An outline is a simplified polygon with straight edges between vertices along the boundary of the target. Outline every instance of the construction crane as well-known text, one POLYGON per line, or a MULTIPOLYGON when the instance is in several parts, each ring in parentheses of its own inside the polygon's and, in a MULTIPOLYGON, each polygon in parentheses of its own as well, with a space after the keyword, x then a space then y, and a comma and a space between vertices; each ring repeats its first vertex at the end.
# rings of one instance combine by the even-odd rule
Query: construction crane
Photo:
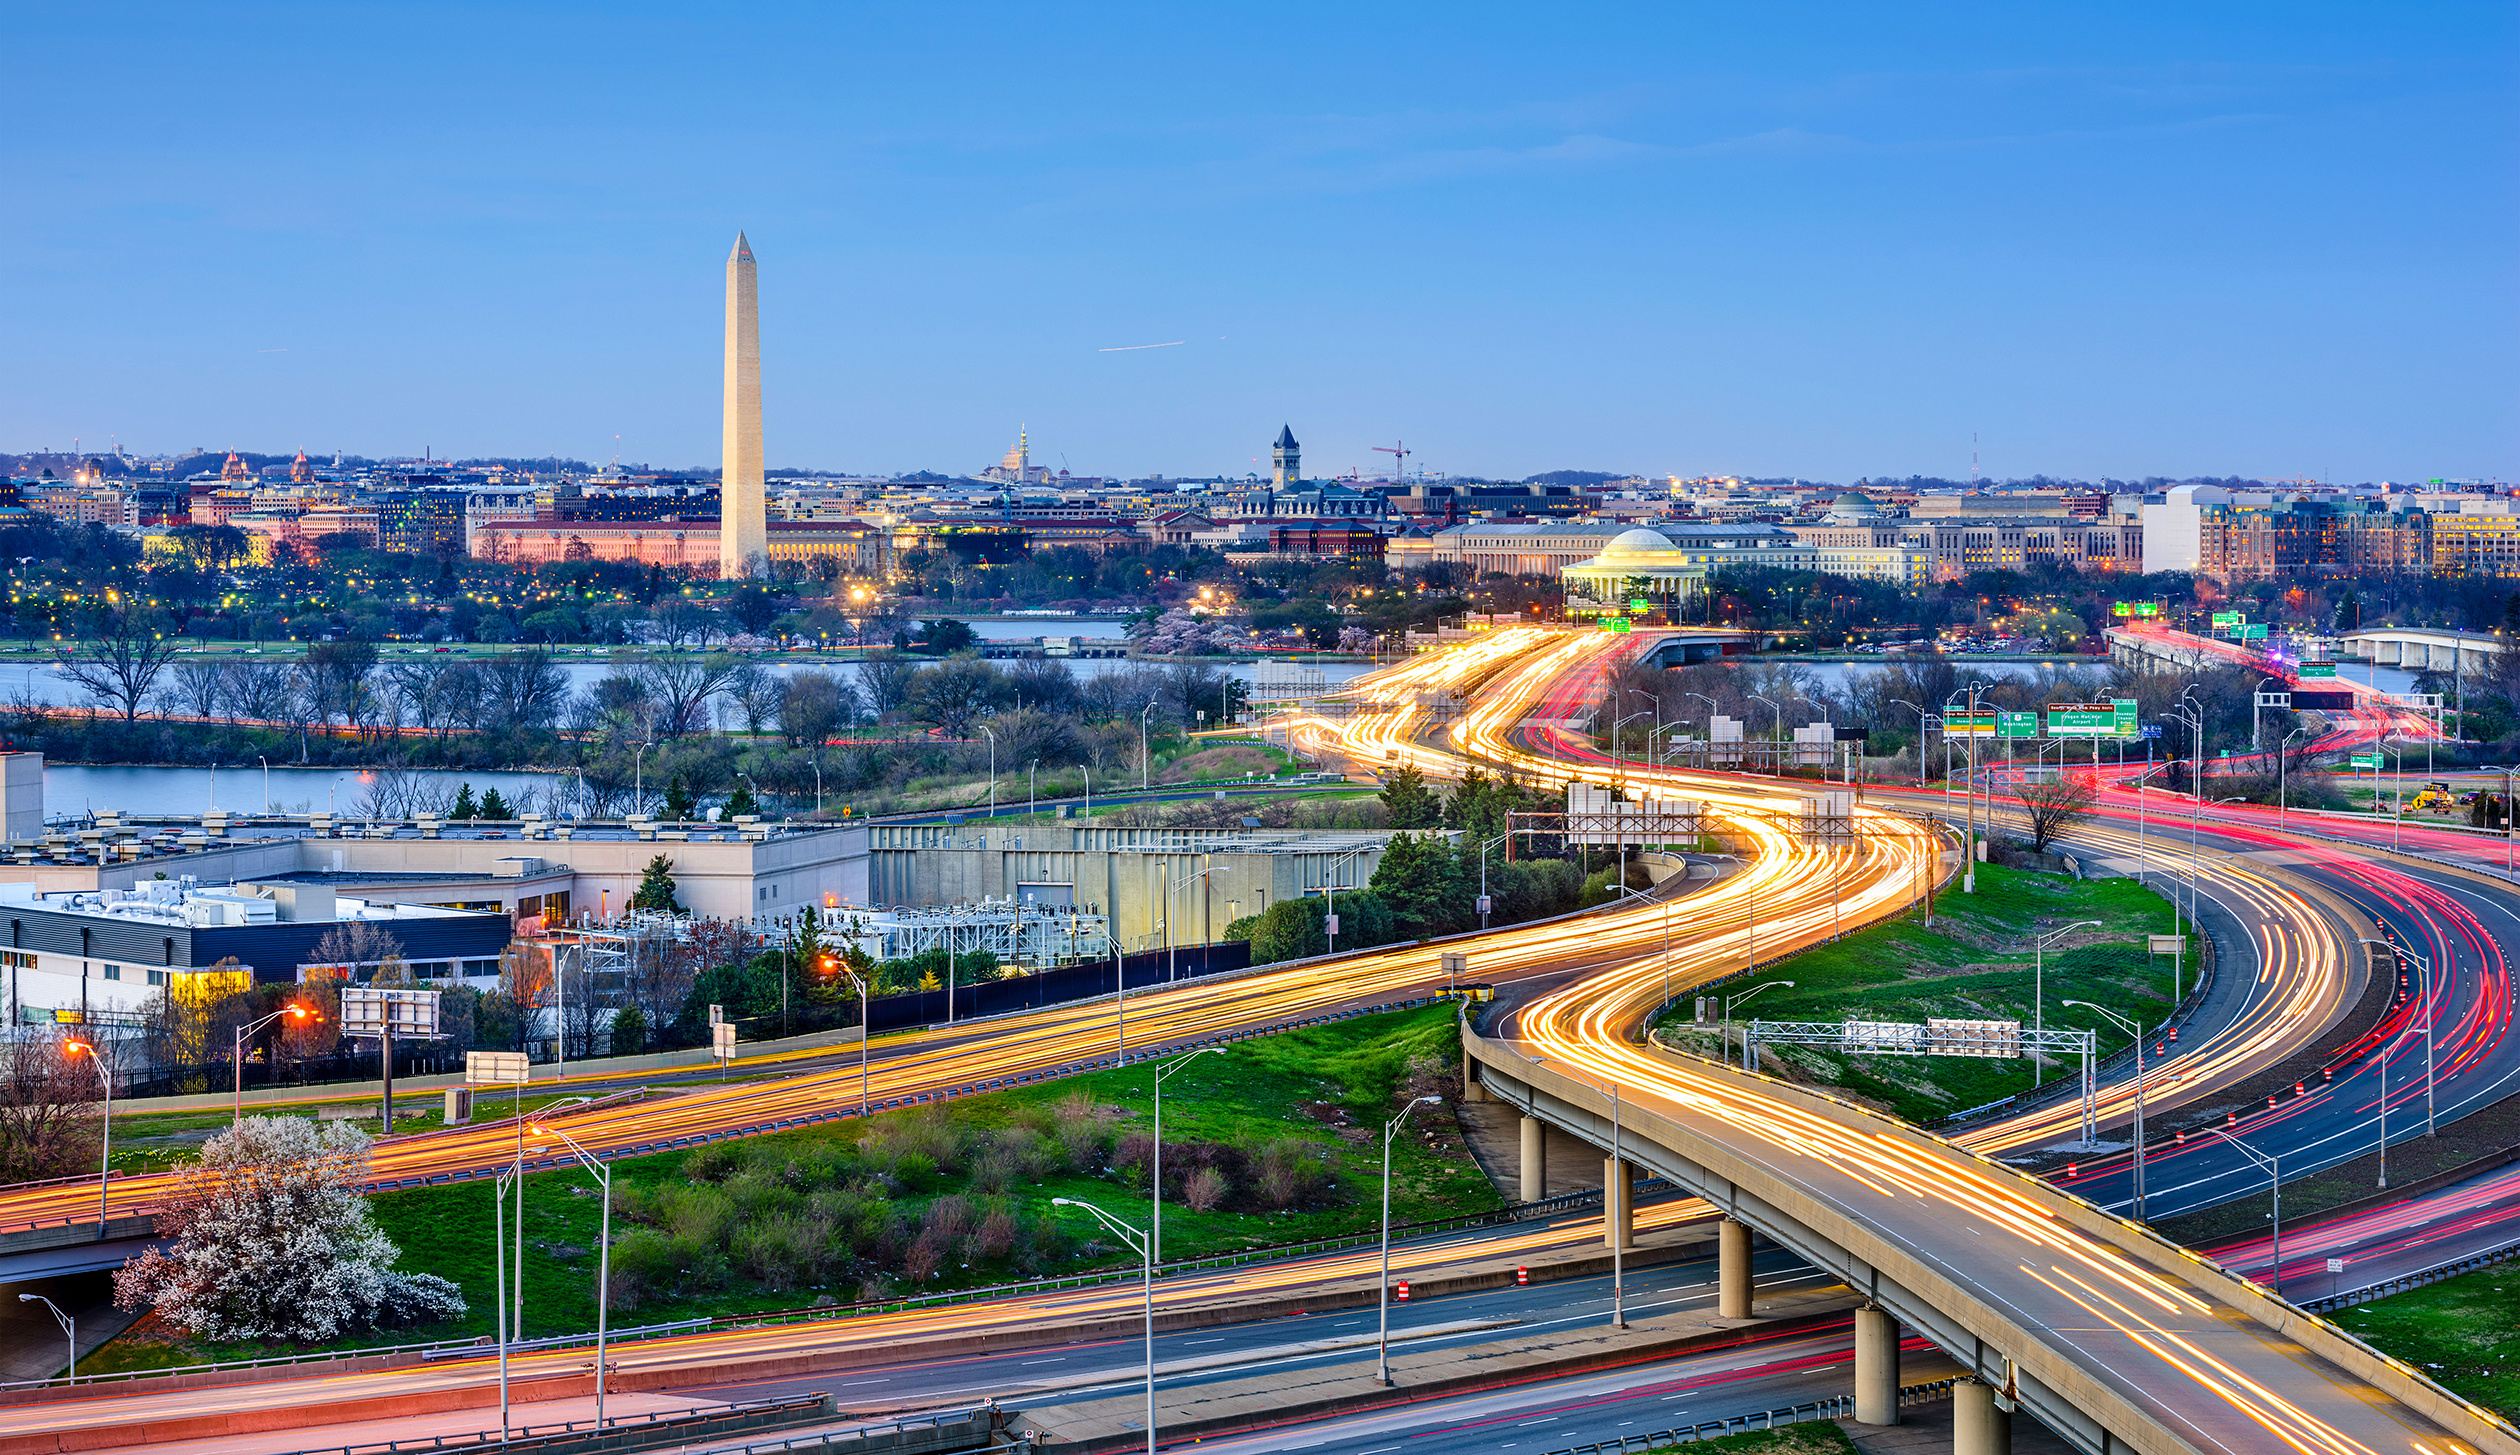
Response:
POLYGON ((1395 447, 1371 447, 1376 452, 1391 453, 1395 455, 1395 483, 1405 483, 1405 459, 1411 452, 1406 449, 1403 441, 1395 441, 1395 447))

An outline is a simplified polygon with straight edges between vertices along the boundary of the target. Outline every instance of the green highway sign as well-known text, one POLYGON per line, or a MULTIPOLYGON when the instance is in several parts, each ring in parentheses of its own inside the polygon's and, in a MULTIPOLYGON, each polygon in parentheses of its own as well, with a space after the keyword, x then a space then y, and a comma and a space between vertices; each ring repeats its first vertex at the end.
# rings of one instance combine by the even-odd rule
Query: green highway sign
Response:
POLYGON ((1632 631, 1631 623, 1625 617, 1603 617, 1599 624, 1601 630, 1614 633, 1628 633, 1632 631))
POLYGON ((1946 734, 1966 736, 1994 736, 1998 733, 2000 713, 1992 710, 1974 711, 1948 711, 1943 715, 1946 734))
POLYGON ((2334 680, 2338 677, 2337 665, 2333 662, 2306 662, 2299 664, 2297 676, 2303 681, 2322 680, 2334 680))
POLYGON ((2132 737, 2139 732, 2133 701, 2112 700, 2107 702, 2074 704, 2050 704, 2047 708, 2047 731, 2050 736, 2132 737))
POLYGON ((2265 640, 2269 633, 2268 623, 2243 624, 2238 625, 2234 633, 2235 639, 2242 640, 2265 640))
POLYGON ((2377 770, 2381 764, 2380 755, 2372 755, 2353 755, 2350 759, 2350 766, 2356 770, 2377 770))
POLYGON ((1639 597, 1630 599, 1628 604, 1631 610, 1642 612, 1651 610, 1651 602, 1645 598, 1639 597))
POLYGON ((1998 735, 2004 739, 2033 739, 2039 736, 2039 726, 2038 715, 2034 712, 1998 712, 1998 735))
POLYGON ((2235 611, 2220 611, 2212 613, 2211 624, 2218 629, 2240 625, 2244 620, 2243 612, 2235 611))
POLYGON ((2124 618, 2149 618, 2158 617, 2161 613, 2161 604, 2153 601, 2142 601, 2132 602, 2121 601, 2112 603, 2112 616, 2124 618))

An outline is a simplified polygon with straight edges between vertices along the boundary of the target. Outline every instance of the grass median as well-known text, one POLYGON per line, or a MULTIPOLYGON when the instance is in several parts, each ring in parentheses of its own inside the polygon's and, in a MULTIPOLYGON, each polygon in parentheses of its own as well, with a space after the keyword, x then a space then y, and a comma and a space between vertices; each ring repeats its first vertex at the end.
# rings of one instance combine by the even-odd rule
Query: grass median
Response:
MULTIPOLYGON (((1737 1060, 1741 1020, 1920 1022, 1933 1017, 2034 1021, 2035 940, 2086 919, 2100 924, 2055 936, 2044 956, 2046 1023, 2052 1029, 2096 1029, 2103 1057, 2130 1039, 2102 1016, 2062 1005, 2065 1000, 2093 1001, 2151 1024, 2173 1005, 2173 961, 2147 954, 2145 936, 2171 930, 2169 901, 2130 878, 2084 880, 1982 863, 1977 894, 1937 893, 1931 929, 1918 910, 1767 967, 1752 981, 1724 985, 1719 994, 1738 995, 1759 981, 1793 981, 1792 987, 1766 991, 1736 1011, 1734 1053, 1737 1060)), ((1850 1055, 1817 1046, 1761 1046, 1762 1069, 1797 1081, 1827 1086, 1911 1120, 1926 1121, 2033 1089, 2037 1078, 2030 1060, 1850 1055)), ((1695 1024, 1693 1001, 1685 997, 1660 1022, 1669 1041, 1707 1055, 1717 1055, 1718 1027, 1695 1024)), ((2044 1079, 2079 1073, 2078 1061, 2047 1066, 2044 1079)))
MULTIPOLYGON (((2411 1291, 2338 1311, 2331 1320, 2385 1353, 2399 1358, 2457 1393, 2508 1418, 2520 1419, 2520 1263, 2509 1263, 2477 1270, 2411 1291)), ((2317 1274, 2289 1281, 2296 1297, 2323 1294, 2317 1274)))
MULTIPOLYGON (((873 1117, 614 1162, 613 1324, 621 1326, 900 1296, 1135 1265, 1138 1256, 1083 1211, 1052 1207, 1054 1196, 1090 1203, 1138 1229, 1148 1222, 1154 1066, 1142 1064, 873 1117)), ((1457 1094, 1458 1051, 1452 1008, 1438 1005, 1283 1033, 1197 1057, 1163 1084, 1164 1254, 1168 1261, 1371 1231, 1379 1222, 1380 1128, 1407 1096, 1457 1094)), ((495 1306, 491 1185, 486 1181, 376 1195, 376 1219, 401 1250, 402 1269, 440 1274, 461 1286, 470 1312, 446 1325, 343 1341, 350 1346, 491 1333, 495 1306)), ((591 1174, 553 1171, 526 1179, 524 1337, 593 1329, 600 1199, 591 1174)), ((1428 1108, 1394 1144, 1394 1223, 1492 1210, 1501 1200, 1470 1156, 1449 1109, 1428 1108)), ((82 1364, 95 1372, 290 1352, 258 1346, 205 1347, 165 1335, 148 1320, 82 1364)))

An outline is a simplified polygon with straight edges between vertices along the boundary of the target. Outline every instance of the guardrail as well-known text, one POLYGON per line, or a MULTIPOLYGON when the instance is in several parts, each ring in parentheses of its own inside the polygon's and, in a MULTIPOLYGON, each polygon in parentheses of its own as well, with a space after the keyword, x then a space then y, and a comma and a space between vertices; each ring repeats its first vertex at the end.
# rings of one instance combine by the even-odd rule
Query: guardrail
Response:
POLYGON ((2520 1258, 2520 1241, 2368 1285, 2317 1299, 2295 1300, 2297 1306, 2314 1313, 2326 1313, 2429 1285, 2467 1272, 2520 1258))
POLYGON ((828 1408, 826 1395, 819 1394, 785 1399, 769 1399, 616 1417, 600 1421, 592 1419, 482 1431, 470 1434, 383 1441, 296 1451, 291 1455, 401 1455, 405 1452, 459 1450, 485 1447, 529 1450, 599 1441, 604 1449, 626 1449, 683 1437, 704 1438, 742 1426, 823 1418, 828 1408))
MULTIPOLYGON (((0 1393, 23 1390, 123 1383, 143 1379, 336 1362, 410 1354, 424 1360, 496 1353, 497 1346, 487 1335, 458 1341, 444 1340, 154 1368, 0 1383, 0 1393)), ((706 1317, 607 1331, 607 1342, 631 1341, 707 1328, 713 1320, 706 1317)), ((580 1343, 592 1344, 596 1336, 593 1332, 555 1336, 509 1344, 510 1352, 562 1347, 580 1343)))
MULTIPOLYGON (((1550 1455, 1602 1455, 1606 1452, 1649 1451, 1809 1421, 1841 1418, 1854 1413, 1855 1397, 1848 1395, 1647 1434, 1621 1437, 1555 1451, 1550 1455)), ((1901 1388, 1896 1401, 1899 1407, 1939 1401, 1961 1380, 1954 1377, 1901 1388)))

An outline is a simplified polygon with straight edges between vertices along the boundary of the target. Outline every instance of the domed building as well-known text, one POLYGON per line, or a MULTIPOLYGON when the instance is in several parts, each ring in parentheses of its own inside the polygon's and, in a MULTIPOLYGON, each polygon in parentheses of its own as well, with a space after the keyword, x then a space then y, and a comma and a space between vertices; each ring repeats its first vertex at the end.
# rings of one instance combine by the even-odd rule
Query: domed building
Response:
POLYGON ((1656 530, 1639 526, 1614 537, 1598 556, 1560 569, 1569 616, 1630 611, 1633 600, 1646 600, 1669 620, 1678 621, 1685 603, 1704 595, 1707 567, 1691 561, 1691 553, 1656 530))

